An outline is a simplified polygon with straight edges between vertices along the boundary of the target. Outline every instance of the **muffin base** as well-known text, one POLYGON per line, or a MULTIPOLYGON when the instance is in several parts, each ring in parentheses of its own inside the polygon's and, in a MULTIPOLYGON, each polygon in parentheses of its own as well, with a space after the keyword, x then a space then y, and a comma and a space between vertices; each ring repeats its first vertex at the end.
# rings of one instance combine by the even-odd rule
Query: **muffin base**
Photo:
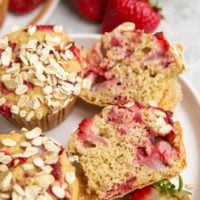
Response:
POLYGON ((25 118, 21 118, 15 115, 14 115, 10 118, 8 118, 6 119, 15 125, 20 128, 24 127, 28 129, 29 130, 34 128, 37 127, 41 128, 43 131, 47 131, 54 128, 64 121, 69 114, 73 108, 77 99, 77 97, 74 97, 69 103, 66 107, 58 111, 51 114, 49 114, 45 116, 40 120, 39 120, 35 118, 28 122, 25 118))

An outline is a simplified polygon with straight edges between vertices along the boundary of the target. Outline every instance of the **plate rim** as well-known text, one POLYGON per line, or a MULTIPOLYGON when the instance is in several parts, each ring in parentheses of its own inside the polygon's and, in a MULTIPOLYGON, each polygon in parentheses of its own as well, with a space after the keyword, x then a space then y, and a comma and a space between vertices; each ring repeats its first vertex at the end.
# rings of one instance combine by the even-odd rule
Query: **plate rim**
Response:
POLYGON ((53 0, 53 1, 46 13, 38 20, 37 24, 44 24, 51 16, 57 7, 60 1, 61 0, 53 0))

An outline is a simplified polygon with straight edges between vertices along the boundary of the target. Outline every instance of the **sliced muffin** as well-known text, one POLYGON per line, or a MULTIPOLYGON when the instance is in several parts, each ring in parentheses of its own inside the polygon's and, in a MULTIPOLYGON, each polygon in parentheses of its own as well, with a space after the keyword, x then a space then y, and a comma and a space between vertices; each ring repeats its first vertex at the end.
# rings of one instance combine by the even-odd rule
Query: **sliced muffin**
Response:
POLYGON ((172 112, 156 107, 143 107, 137 103, 130 103, 123 106, 109 106, 104 108, 101 113, 88 119, 84 119, 80 124, 78 129, 74 133, 68 144, 70 154, 78 156, 79 160, 76 164, 80 172, 78 176, 80 185, 85 185, 81 189, 81 199, 93 199, 108 200, 123 196, 131 191, 147 186, 166 178, 171 178, 176 176, 186 167, 186 160, 180 123, 176 121, 172 112))
POLYGON ((109 33, 104 34, 88 54, 88 65, 83 76, 88 79, 88 87, 82 90, 80 96, 87 102, 101 106, 116 104, 124 104, 132 100, 136 101, 145 106, 154 101, 160 107, 172 110, 181 98, 181 88, 177 80, 178 75, 185 69, 182 58, 182 45, 172 46, 162 32, 156 33, 154 35, 145 33, 140 30, 135 30, 134 24, 130 23, 124 23, 109 33))
POLYGON ((52 200, 65 199, 78 200, 78 185, 75 174, 75 169, 70 163, 66 155, 64 148, 56 141, 41 134, 41 129, 37 128, 29 131, 24 130, 20 133, 16 133, 0 134, 0 200, 14 199, 43 200, 52 200))
POLYGON ((47 26, 31 26, 26 29, 20 29, 9 34, 0 39, 0 113, 16 124, 21 127, 25 127, 29 129, 36 127, 40 127, 43 131, 53 128, 63 121, 73 106, 80 91, 82 80, 83 71, 82 68, 84 64, 83 60, 81 59, 80 50, 71 38, 70 38, 62 31, 62 27, 46 25, 47 26))

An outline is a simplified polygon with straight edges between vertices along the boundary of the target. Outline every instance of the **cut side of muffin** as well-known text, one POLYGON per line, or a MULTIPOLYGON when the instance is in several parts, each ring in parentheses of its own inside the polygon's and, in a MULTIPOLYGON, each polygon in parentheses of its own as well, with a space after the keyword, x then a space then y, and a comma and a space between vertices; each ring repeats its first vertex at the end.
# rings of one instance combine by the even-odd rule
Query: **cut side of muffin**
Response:
POLYGON ((78 183, 75 174, 75 168, 70 163, 66 155, 64 148, 56 141, 41 134, 41 129, 37 128, 30 131, 24 130, 20 133, 16 133, 0 134, 0 200, 14 199, 42 200, 43 199, 50 200, 67 199, 78 200, 78 183))
POLYGON ((104 34, 98 42, 94 45, 92 49, 88 54, 88 65, 85 71, 84 77, 87 78, 90 83, 91 87, 82 90, 80 96, 85 100, 90 103, 102 106, 116 104, 123 104, 133 100, 138 102, 143 105, 149 105, 149 101, 155 101, 159 107, 172 110, 181 98, 181 89, 177 80, 177 76, 185 70, 182 59, 182 45, 172 46, 162 32, 153 35, 147 34, 140 30, 135 30, 134 24, 130 23, 124 23, 109 33, 104 34), (178 93, 173 93, 175 89, 178 93))
MULTIPOLYGON (((79 157, 78 166, 86 178, 83 181, 83 176, 79 176, 80 182, 86 185, 86 189, 81 192, 86 194, 86 196, 95 196, 93 199, 103 199, 107 200, 123 196, 131 191, 138 189, 159 181, 165 178, 170 178, 178 175, 186 167, 186 161, 184 147, 182 139, 182 131, 179 122, 175 121, 173 113, 157 107, 151 107, 145 108, 137 103, 130 103, 123 106, 109 106, 103 109, 101 113, 90 118, 83 120, 69 141, 68 145, 70 153, 79 157)), ((85 199, 91 199, 88 197, 85 199)))
POLYGON ((40 127, 44 131, 53 128, 63 121, 72 108, 81 89, 83 72, 84 61, 81 57, 81 52, 72 39, 67 36, 62 30, 63 27, 47 25, 45 26, 30 26, 29 28, 16 30, 0 39, 0 113, 16 124, 21 127, 25 127, 29 129, 36 127, 40 127))

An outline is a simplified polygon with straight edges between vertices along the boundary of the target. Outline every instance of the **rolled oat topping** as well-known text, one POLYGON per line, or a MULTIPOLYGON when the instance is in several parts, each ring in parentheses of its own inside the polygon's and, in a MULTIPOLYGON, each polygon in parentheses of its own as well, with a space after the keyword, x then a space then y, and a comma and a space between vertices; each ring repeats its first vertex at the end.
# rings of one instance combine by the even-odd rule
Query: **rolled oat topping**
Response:
POLYGON ((73 185, 76 179, 74 171, 72 166, 66 162, 66 155, 60 143, 55 140, 42 135, 40 128, 36 128, 30 131, 24 130, 21 134, 17 134, 7 135, 10 137, 0 137, 0 199, 28 199, 32 200, 39 199, 67 199, 71 197, 73 190, 73 185))

